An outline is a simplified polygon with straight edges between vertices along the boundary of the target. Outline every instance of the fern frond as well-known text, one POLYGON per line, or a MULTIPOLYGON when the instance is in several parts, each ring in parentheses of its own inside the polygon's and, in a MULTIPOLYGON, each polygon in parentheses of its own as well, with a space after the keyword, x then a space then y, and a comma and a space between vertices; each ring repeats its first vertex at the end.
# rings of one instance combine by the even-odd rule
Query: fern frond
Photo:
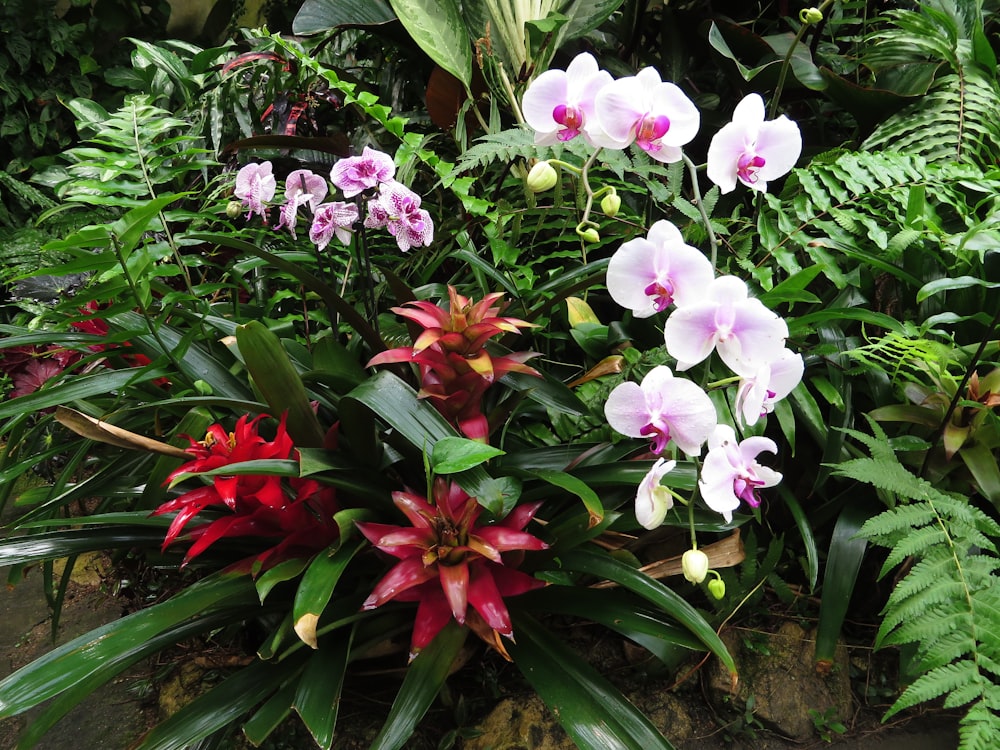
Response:
POLYGON ((995 80, 973 67, 967 67, 960 73, 940 77, 926 95, 883 122, 862 145, 868 151, 889 150, 923 157, 930 163, 963 161, 987 170, 995 163, 1000 143, 1000 125, 996 113, 1000 107, 1000 90, 995 80))
POLYGON ((868 447, 871 457, 849 461, 837 467, 838 473, 896 492, 898 504, 866 522, 859 533, 890 551, 879 577, 909 559, 914 563, 889 596, 876 639, 876 647, 916 644, 915 665, 922 674, 901 694, 885 716, 943 696, 946 707, 970 706, 960 725, 961 750, 986 747, 985 731, 996 732, 1000 718, 1000 563, 994 541, 1000 534, 1000 526, 993 518, 961 496, 943 493, 899 464, 881 428, 872 423, 874 435, 847 431, 868 447))
POLYGON ((476 143, 465 151, 458 159, 455 173, 460 174, 480 168, 487 167, 496 162, 508 163, 535 153, 534 132, 526 128, 512 128, 498 133, 485 135, 477 139, 476 143))
POLYGON ((1000 706, 990 705, 987 700, 982 700, 970 707, 959 727, 960 747, 964 750, 991 750, 995 747, 996 739, 1000 734, 1000 717, 996 712, 1000 706))

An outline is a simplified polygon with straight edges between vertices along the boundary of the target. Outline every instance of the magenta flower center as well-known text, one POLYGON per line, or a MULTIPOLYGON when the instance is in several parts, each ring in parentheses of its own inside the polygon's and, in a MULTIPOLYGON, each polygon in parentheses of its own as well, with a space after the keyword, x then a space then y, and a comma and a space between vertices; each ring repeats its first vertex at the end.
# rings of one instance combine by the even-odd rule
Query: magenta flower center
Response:
POLYGON ((656 419, 640 429, 640 434, 651 439, 651 449, 654 454, 660 455, 665 448, 670 439, 670 434, 669 425, 664 421, 660 419, 656 419))
POLYGON ((670 127, 670 119, 664 115, 655 116, 651 114, 646 114, 639 122, 636 131, 636 143, 645 151, 656 151, 660 150, 661 146, 658 142, 660 138, 667 133, 670 127))
POLYGON ((580 134, 584 121, 584 113, 580 108, 570 105, 560 104, 553 109, 552 116, 557 123, 563 126, 563 129, 556 135, 560 141, 568 141, 580 134))
POLYGON ((734 481, 734 494, 750 506, 755 508, 760 505, 760 501, 755 493, 755 489, 764 485, 763 481, 755 479, 750 476, 737 476, 734 481))
POLYGON ((743 153, 739 158, 737 164, 737 173, 740 180, 746 183, 756 183, 758 179, 757 173, 761 167, 765 166, 765 159, 758 155, 747 153, 743 153))
POLYGON ((658 279, 651 283, 644 289, 644 293, 653 299, 655 308, 657 312, 661 312, 667 308, 673 301, 674 287, 669 278, 662 280, 658 279))

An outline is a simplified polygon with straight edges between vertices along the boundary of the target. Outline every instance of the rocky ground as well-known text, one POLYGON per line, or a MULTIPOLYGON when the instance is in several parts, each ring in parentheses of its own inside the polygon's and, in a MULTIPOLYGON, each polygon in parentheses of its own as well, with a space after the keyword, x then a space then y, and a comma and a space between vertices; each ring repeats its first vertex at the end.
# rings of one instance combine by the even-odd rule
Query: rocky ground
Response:
MULTIPOLYGON (((722 634, 740 667, 741 681, 733 694, 728 674, 711 662, 684 665, 680 686, 675 675, 656 675, 645 671, 641 653, 598 629, 586 626, 567 629, 563 636, 624 690, 680 750, 777 750, 830 747, 848 750, 946 750, 957 747, 956 716, 933 711, 908 715, 884 726, 880 720, 895 691, 893 654, 873 655, 868 648, 840 648, 832 673, 822 678, 813 670, 811 633, 800 619, 775 617, 764 625, 731 627, 722 634)), ((426 736, 415 737, 411 747, 474 750, 571 750, 573 746, 538 698, 519 692, 519 675, 496 656, 476 650, 470 658, 476 665, 452 679, 472 683, 454 686, 426 720, 426 736), (479 696, 465 701, 455 696, 479 696)), ((92 696, 49 731, 36 746, 44 750, 125 750, 151 725, 210 683, 233 655, 195 651, 174 654, 157 663, 134 668, 92 696)), ((52 648, 50 616, 36 569, 19 585, 0 590, 0 678, 52 648)), ((110 595, 114 584, 106 558, 97 555, 81 560, 67 594, 57 641, 61 643, 123 614, 124 602, 110 595)), ((392 699, 398 675, 376 669, 358 677, 360 688, 345 697, 339 725, 346 730, 336 747, 345 750, 366 747, 392 699)), ((16 749, 18 735, 40 715, 39 709, 0 723, 0 750, 16 749)), ((270 750, 314 747, 305 732, 291 723, 270 750)), ((244 746, 236 737, 229 747, 244 746)))

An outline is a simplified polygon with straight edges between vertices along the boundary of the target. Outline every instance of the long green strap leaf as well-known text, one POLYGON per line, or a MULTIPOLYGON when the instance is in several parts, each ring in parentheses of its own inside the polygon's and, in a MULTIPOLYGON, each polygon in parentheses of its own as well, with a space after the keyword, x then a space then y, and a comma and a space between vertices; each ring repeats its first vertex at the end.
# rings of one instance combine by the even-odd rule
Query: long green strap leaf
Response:
POLYGON ((382 728, 370 747, 370 750, 399 750, 410 739, 415 728, 424 715, 443 685, 468 633, 467 629, 451 621, 409 665, 404 680, 382 728))
POLYGON ((556 637, 527 615, 512 613, 516 641, 506 645, 520 671, 557 718, 562 726, 581 750, 673 750, 673 745, 607 680, 556 637))
POLYGON ((735 662, 724 644, 710 624, 683 598, 662 584, 627 564, 605 554, 583 550, 572 550, 559 556, 564 569, 586 573, 615 582, 657 606, 688 628, 695 637, 717 656, 731 673, 737 673, 735 662))
POLYGON ((192 617, 237 604, 246 606, 248 615, 257 607, 257 598, 249 577, 243 574, 221 573, 199 581, 171 599, 98 628, 64 644, 0 681, 0 719, 21 713, 102 671, 106 662, 113 661, 118 654, 127 652, 192 617))

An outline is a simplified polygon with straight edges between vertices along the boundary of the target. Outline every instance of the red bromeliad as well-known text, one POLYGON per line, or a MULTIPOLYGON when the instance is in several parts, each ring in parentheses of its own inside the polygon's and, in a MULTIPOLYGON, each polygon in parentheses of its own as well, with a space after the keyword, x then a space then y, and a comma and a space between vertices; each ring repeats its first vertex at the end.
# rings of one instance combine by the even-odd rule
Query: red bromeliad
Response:
MULTIPOLYGON (((309 479, 291 478, 286 485, 279 476, 251 475, 212 476, 212 483, 187 492, 161 505, 153 515, 177 511, 162 545, 164 549, 175 541, 190 520, 210 506, 220 506, 231 513, 191 529, 189 536, 194 542, 186 554, 184 562, 188 562, 221 538, 243 536, 280 539, 277 544, 257 556, 256 561, 265 569, 296 555, 311 554, 329 545, 338 535, 338 528, 332 517, 338 508, 333 490, 309 479)), ((265 414, 251 420, 245 415, 239 419, 233 432, 228 433, 218 424, 212 425, 201 442, 189 437, 195 459, 182 465, 169 475, 167 483, 183 473, 199 473, 250 460, 297 458, 297 452, 286 430, 284 415, 280 421, 274 440, 268 441, 258 434, 258 424, 265 414)))
POLYGON ((392 599, 419 602, 411 643, 411 658, 429 643, 452 617, 460 624, 467 625, 490 645, 505 653, 497 634, 512 638, 512 625, 504 598, 546 585, 541 581, 511 567, 506 563, 517 563, 525 550, 543 550, 548 544, 523 530, 540 506, 540 502, 518 506, 502 521, 485 525, 476 524, 483 508, 458 486, 439 478, 433 483, 434 504, 411 492, 393 492, 393 501, 412 523, 411 527, 374 523, 358 523, 357 527, 377 548, 400 560, 381 580, 363 604, 364 609, 373 609, 392 599))
POLYGON ((493 305, 503 297, 502 293, 493 293, 474 303, 449 286, 450 309, 446 310, 428 301, 413 301, 392 309, 395 313, 420 325, 424 330, 411 347, 400 347, 380 353, 369 361, 368 366, 411 361, 419 365, 421 377, 420 397, 430 399, 434 406, 467 437, 485 442, 489 431, 488 421, 482 410, 482 398, 487 388, 497 379, 510 372, 519 372, 539 376, 537 370, 523 363, 537 354, 530 352, 520 352, 499 356, 491 355, 484 347, 491 338, 504 333, 518 333, 519 329, 534 325, 516 318, 500 316, 504 305, 493 305))

